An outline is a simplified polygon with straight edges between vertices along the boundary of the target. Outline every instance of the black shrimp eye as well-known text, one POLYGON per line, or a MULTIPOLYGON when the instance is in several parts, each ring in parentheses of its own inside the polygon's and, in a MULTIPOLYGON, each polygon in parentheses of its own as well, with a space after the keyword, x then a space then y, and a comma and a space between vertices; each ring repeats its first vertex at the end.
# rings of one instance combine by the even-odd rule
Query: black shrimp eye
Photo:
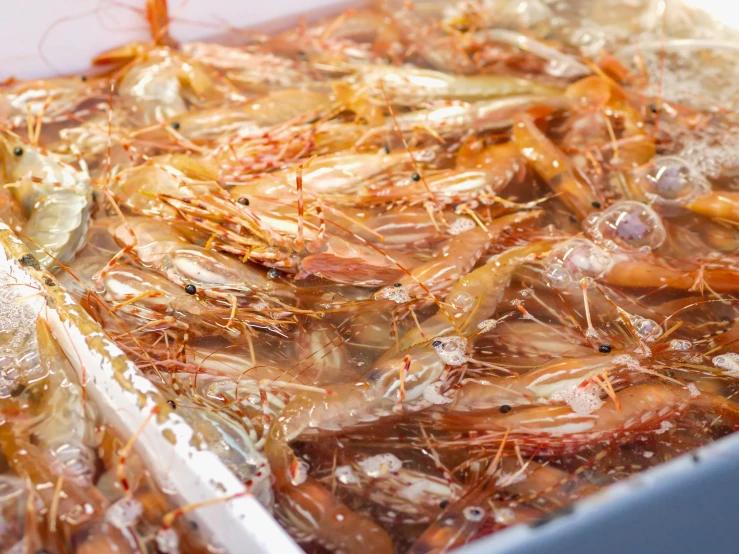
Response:
POLYGON ((402 284, 401 283, 397 283, 393 285, 395 286, 394 287, 398 288, 402 287, 402 284))
POLYGON ((268 278, 273 279, 275 279, 279 277, 279 271, 276 269, 273 268, 269 270, 267 274, 268 278))
POLYGON ((413 173, 411 177, 413 181, 420 181, 421 177, 420 174, 416 173, 413 173))
POLYGON ((86 82, 87 80, 87 76, 83 75, 79 77, 82 82, 86 82))
POLYGON ((449 501, 447 500, 443 500, 439 503, 439 507, 442 509, 444 509, 449 505, 449 501))
POLYGON ((658 110, 658 108, 656 104, 650 104, 649 107, 650 111, 654 114, 656 114, 658 110))
POLYGON ((436 340, 432 342, 432 346, 435 348, 436 348, 442 345, 442 341, 438 340, 436 340))
POLYGON ((612 348, 611 346, 607 344, 604 344, 599 346, 599 352, 606 354, 611 352, 612 348))
POLYGON ((180 128, 180 123, 178 122, 173 122, 171 125, 171 127, 175 130, 179 130, 180 128))
POLYGON ((390 154, 390 150, 389 146, 385 145, 384 147, 383 145, 383 150, 385 154, 390 154))
POLYGON ((472 508, 469 510, 469 514, 474 517, 479 517, 483 515, 483 513, 481 509, 479 508, 472 508))
POLYGON ((192 284, 187 284, 184 289, 187 294, 192 295, 196 294, 197 290, 196 286, 192 284))
POLYGON ((249 206, 250 202, 248 198, 244 197, 240 197, 239 199, 238 197, 238 203, 239 203, 245 206, 249 206))
POLYGON ((22 147, 19 146, 14 148, 13 152, 15 156, 21 156, 23 153, 24 152, 22 147))
POLYGON ((600 209, 601 207, 601 203, 596 201, 595 201, 591 203, 592 207, 597 208, 595 209, 600 209))
POLYGON ((509 405, 501 405, 499 409, 500 412, 504 414, 505 414, 511 411, 512 409, 513 408, 509 405))
POLYGON ((176 409, 177 407, 177 406, 174 400, 167 400, 167 401, 169 405, 172 409, 176 409))

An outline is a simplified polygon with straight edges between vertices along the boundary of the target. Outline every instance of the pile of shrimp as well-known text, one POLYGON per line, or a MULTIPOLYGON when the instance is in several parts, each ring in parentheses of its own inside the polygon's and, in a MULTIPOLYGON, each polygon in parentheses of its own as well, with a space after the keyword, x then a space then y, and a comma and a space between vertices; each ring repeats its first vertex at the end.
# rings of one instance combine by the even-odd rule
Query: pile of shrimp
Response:
MULTIPOLYGON (((307 552, 441 553, 518 523, 534 524, 595 491, 726 435, 739 423, 739 356, 736 295, 739 291, 739 186, 734 157, 718 154, 734 138, 738 122, 731 106, 668 88, 674 56, 730 71, 733 43, 692 39, 681 29, 689 12, 662 11, 659 22, 644 23, 644 49, 616 21, 635 14, 613 2, 592 2, 605 21, 563 20, 545 3, 476 1, 378 4, 269 36, 253 34, 243 46, 174 40, 165 0, 149 0, 146 12, 154 38, 98 54, 88 75, 3 84, 0 90, 0 217, 22 238, 38 265, 52 272, 244 484, 307 552)), ((136 445, 96 429, 83 404, 84 386, 71 377, 49 331, 40 325, 22 348, 2 329, 0 392, 1 427, 2 543, 20 551, 87 552, 103 544, 122 553, 203 551, 205 547, 175 524, 169 501, 141 464, 120 462, 136 445), (54 427, 70 418, 80 423, 74 434, 54 427)))

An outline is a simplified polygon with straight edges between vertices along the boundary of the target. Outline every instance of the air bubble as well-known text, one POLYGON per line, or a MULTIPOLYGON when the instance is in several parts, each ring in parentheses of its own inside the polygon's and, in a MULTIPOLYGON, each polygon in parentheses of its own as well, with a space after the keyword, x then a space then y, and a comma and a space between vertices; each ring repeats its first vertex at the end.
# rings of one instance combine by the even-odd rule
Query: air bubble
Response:
POLYGON ((688 340, 675 339, 670 341, 670 349, 677 351, 690 351, 692 348, 692 342, 688 340))
POLYGON ((351 467, 347 465, 337 466, 334 472, 336 479, 341 483, 346 485, 351 484, 358 484, 360 480, 351 467))
MULTIPOLYGON (((564 286, 566 281, 562 268, 569 274, 570 282, 586 277, 597 279, 606 274, 612 266, 613 262, 609 254, 590 240, 582 238, 575 238, 564 242, 556 246, 550 253, 548 257, 548 268, 555 268, 554 278, 557 285, 564 286)), ((552 279, 548 272, 547 278, 552 279)), ((554 282, 550 282, 554 287, 554 282)))
POLYGON ((453 235, 458 235, 471 230, 476 227, 476 223, 470 218, 460 217, 451 224, 447 230, 448 234, 453 235))
POLYGON ((630 315, 629 318, 635 330, 641 339, 647 342, 655 342, 663 333, 661 326, 654 321, 637 315, 630 315))
POLYGON ((400 470, 402 466, 402 461, 394 455, 389 453, 385 453, 369 457, 357 463, 363 471, 363 472, 370 477, 376 478, 384 476, 388 474, 396 472, 400 470))
POLYGON ((470 310, 476 303, 476 301, 474 297, 468 293, 464 292, 460 292, 456 293, 452 293, 447 299, 454 309, 459 311, 466 312, 470 310))
POLYGON ((453 366, 459 366, 463 364, 467 361, 466 352, 466 342, 463 338, 455 336, 449 337, 439 337, 434 339, 433 343, 433 347, 441 359, 447 364, 453 366))
POLYGON ((596 385, 584 385, 577 386, 569 390, 556 392, 550 396, 551 401, 562 401, 568 404, 573 411, 579 415, 588 415, 598 410, 603 406, 603 402, 600 397, 600 388, 596 385))
POLYGON ((134 525, 143 512, 143 504, 134 498, 126 498, 124 497, 110 505, 105 515, 106 520, 114 526, 121 529, 134 525))
POLYGON ((596 243, 600 244, 607 250, 626 250, 655 249, 662 245, 666 237, 666 233, 660 217, 652 208, 643 203, 632 201, 624 201, 612 205, 607 210, 603 211, 590 227, 586 229, 596 243))
POLYGON ((643 181, 646 195, 652 203, 659 206, 668 207, 684 206, 698 196, 707 193, 711 188, 709 183, 700 172, 686 161, 676 156, 663 156, 655 158, 653 165, 645 175, 643 181))
POLYGON ((91 483, 94 477, 96 456, 93 450, 85 445, 80 443, 64 443, 52 446, 51 453, 57 466, 67 479, 81 485, 87 485, 91 483))
POLYGON ((735 353, 727 353, 725 354, 719 355, 712 358, 713 365, 721 369, 723 369, 730 375, 735 375, 739 376, 739 354, 735 353))
POLYGON ((570 287, 572 283, 572 277, 569 271, 560 264, 558 263, 552 263, 545 271, 544 277, 553 288, 560 290, 564 290, 570 287))
POLYGON ((479 522, 483 520, 485 516, 485 511, 481 507, 473 506, 469 506, 463 509, 463 514, 466 520, 472 522, 479 522))

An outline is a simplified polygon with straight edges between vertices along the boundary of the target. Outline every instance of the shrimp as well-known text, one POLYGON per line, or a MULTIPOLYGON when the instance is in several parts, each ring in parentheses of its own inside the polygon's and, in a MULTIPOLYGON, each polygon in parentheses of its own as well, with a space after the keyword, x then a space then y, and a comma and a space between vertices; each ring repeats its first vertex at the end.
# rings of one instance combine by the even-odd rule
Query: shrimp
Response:
POLYGON ((379 104, 385 105, 385 94, 391 103, 403 106, 413 106, 425 101, 454 99, 466 101, 480 100, 489 98, 529 94, 542 95, 557 95, 560 91, 555 88, 539 84, 529 80, 499 75, 486 75, 456 76, 436 71, 404 66, 397 67, 374 65, 365 65, 354 77, 355 86, 367 90, 368 97, 379 104))
MULTIPOLYGON (((672 420, 692 409, 718 413, 734 420, 739 414, 739 407, 733 402, 721 396, 705 392, 695 397, 689 389, 665 385, 642 384, 629 387, 615 394, 620 408, 610 401, 592 413, 580 414, 565 406, 547 406, 519 409, 503 414, 497 410, 492 413, 460 415, 440 415, 450 427, 492 433, 501 433, 510 428, 508 439, 528 450, 536 451, 538 455, 558 455, 583 449, 598 441, 632 439, 634 435, 647 433, 659 429, 662 422, 672 420)), ((493 434, 481 436, 481 441, 492 439, 493 434)))
POLYGON ((522 154, 528 161, 536 172, 545 180, 550 187, 575 214, 578 218, 583 219, 594 209, 594 203, 598 206, 598 199, 593 188, 576 169, 570 159, 555 146, 536 126, 533 119, 524 113, 516 118, 513 129, 514 142, 522 154))
MULTIPOLYGON (((512 214, 498 218, 484 228, 478 227, 453 235, 443 247, 437 257, 414 268, 409 275, 404 275, 392 286, 381 289, 374 294, 375 299, 397 298, 408 301, 427 296, 429 292, 434 295, 443 294, 455 283, 468 273, 494 241, 504 232, 513 226, 525 223, 541 216, 541 212, 532 211, 512 214)), ((464 220, 471 225, 476 225, 470 220, 464 220)))
MULTIPOLYGON (((251 266, 219 253, 191 244, 172 228, 152 220, 136 219, 117 228, 114 235, 123 248, 123 252, 133 251, 145 265, 151 266, 188 292, 193 289, 193 293, 199 293, 215 299, 224 299, 231 304, 231 314, 226 326, 231 327, 235 321, 239 298, 255 297, 268 306, 274 306, 277 298, 288 300, 293 296, 292 290, 271 280, 262 272, 251 266)), ((104 279, 109 268, 104 268, 99 277, 104 279)))
POLYGON ((22 239, 42 267, 51 268, 57 263, 67 264, 82 246, 88 229, 92 205, 92 189, 89 176, 85 170, 75 168, 60 161, 54 155, 39 148, 25 143, 10 133, 0 133, 0 159, 3 165, 0 181, 10 189, 28 219, 22 228, 22 239))
POLYGON ((47 79, 16 82, 11 82, 0 86, 0 119, 8 122, 10 126, 15 128, 26 125, 29 115, 38 118, 44 123, 63 121, 69 118, 70 113, 80 115, 82 105, 95 99, 102 91, 102 79, 84 76, 70 76, 47 79))

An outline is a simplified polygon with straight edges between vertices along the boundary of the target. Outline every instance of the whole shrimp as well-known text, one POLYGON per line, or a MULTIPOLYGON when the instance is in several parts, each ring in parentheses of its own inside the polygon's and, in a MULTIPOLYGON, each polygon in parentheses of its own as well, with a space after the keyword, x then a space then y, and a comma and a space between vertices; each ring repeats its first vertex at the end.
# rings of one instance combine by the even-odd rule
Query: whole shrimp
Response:
MULTIPOLYGON (((231 314, 226 326, 232 326, 235 320, 240 298, 255 298, 263 303, 264 308, 282 305, 277 299, 289 300, 294 294, 291 289, 270 279, 261 271, 228 256, 191 244, 174 229, 163 223, 151 220, 131 218, 113 233, 123 248, 123 253, 133 251, 145 265, 151 266, 188 292, 197 293, 216 299, 224 299, 231 304, 231 314)), ((99 279, 105 278, 108 268, 104 268, 99 279)))
POLYGON ((21 230, 22 238, 33 255, 43 267, 51 267, 58 262, 64 264, 70 261, 82 246, 88 229, 92 203, 92 188, 86 170, 75 168, 60 161, 52 154, 27 143, 10 133, 0 133, 0 159, 2 163, 0 182, 10 188, 15 198, 20 204, 27 219, 21 230))
POLYGON ((722 396, 702 391, 697 397, 686 387, 651 384, 640 384, 623 389, 616 394, 618 405, 608 401, 599 409, 589 414, 580 414, 566 406, 547 406, 519 409, 503 414, 499 411, 464 415, 439 415, 453 427, 492 433, 481 437, 481 442, 495 441, 495 436, 510 428, 508 438, 526 450, 534 450, 539 455, 555 455, 577 451, 590 445, 595 441, 619 440, 659 429, 662 422, 677 418, 691 408, 720 414, 734 420, 739 414, 739 407, 733 402, 722 396))
MULTIPOLYGON (((453 352, 446 352, 445 345, 453 345, 465 339, 453 336, 449 339, 411 341, 411 347, 398 353, 392 351, 381 357, 363 380, 357 383, 335 385, 328 393, 308 392, 297 394, 285 408, 271 429, 265 444, 265 451, 275 474, 275 490, 284 506, 300 502, 291 512, 292 519, 300 519, 321 544, 340 551, 352 551, 361 544, 370 544, 378 552, 390 552, 392 547, 388 536, 368 520, 353 514, 310 478, 296 474, 301 464, 289 446, 294 441, 307 436, 341 430, 363 422, 374 421, 391 415, 398 409, 410 412, 426 408, 438 401, 438 390, 434 395, 433 386, 442 374, 453 352)), ((506 286, 512 272, 510 267, 499 258, 498 263, 485 266, 490 278, 477 282, 478 299, 472 302, 473 309, 467 321, 483 321, 495 312, 502 292, 495 289, 506 286)), ((522 260, 537 249, 524 247, 517 252, 518 257, 509 253, 510 258, 522 260)), ((463 363, 464 354, 457 351, 454 364, 463 363)), ((433 338, 454 330, 455 325, 450 322, 448 327, 433 338)), ((469 278, 463 288, 469 288, 472 283, 469 278)), ((469 332, 470 327, 463 324, 463 332, 469 332)))

